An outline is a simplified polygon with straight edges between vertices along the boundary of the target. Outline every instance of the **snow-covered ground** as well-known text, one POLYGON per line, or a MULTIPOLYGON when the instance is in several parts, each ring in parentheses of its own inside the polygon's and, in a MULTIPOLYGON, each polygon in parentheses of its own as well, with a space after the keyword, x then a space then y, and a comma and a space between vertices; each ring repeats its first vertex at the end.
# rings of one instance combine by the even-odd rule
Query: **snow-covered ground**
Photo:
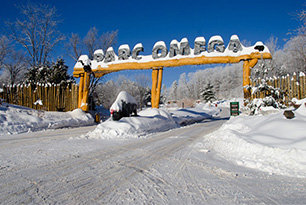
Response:
MULTIPOLYGON (((303 204, 306 199, 306 178, 300 178, 305 172, 305 154, 303 146, 305 130, 304 126, 306 116, 304 107, 295 111, 296 117, 291 120, 284 119, 281 112, 265 115, 232 117, 228 122, 229 108, 220 108, 213 105, 198 104, 194 109, 149 109, 139 112, 139 117, 124 118, 119 121, 106 121, 96 126, 51 130, 5 135, 0 136, 0 201, 4 204, 21 204, 25 203, 50 204, 60 203, 79 204, 142 204, 283 204, 303 204), (284 143, 279 137, 289 137, 289 143, 284 143), (189 126, 181 126, 201 120, 205 120, 189 126), (263 165, 248 166, 255 162, 263 165), (273 130, 276 135, 268 135, 273 130), (293 141, 301 136, 300 141, 293 141), (289 132, 286 128, 296 130, 289 132)), ((2 117, 18 118, 18 112, 10 114, 1 110, 2 117)), ((28 117, 26 110, 37 113, 30 109, 25 109, 19 112, 28 117)), ((40 118, 47 122, 46 114, 40 118)), ((218 105, 228 105, 228 101, 218 105)))
MULTIPOLYGON (((305 99, 301 107, 294 111, 296 117, 292 119, 286 119, 283 114, 283 110, 278 110, 266 108, 262 110, 263 115, 250 116, 244 115, 233 117, 220 128, 211 134, 204 136, 202 141, 194 146, 199 150, 214 150, 221 156, 241 166, 252 168, 271 173, 296 177, 306 177, 306 116, 305 99)), ((117 121, 108 120, 99 124, 94 130, 77 137, 70 137, 70 140, 82 139, 97 140, 125 140, 152 137, 151 135, 158 132, 162 132, 201 121, 205 119, 216 119, 220 117, 220 112, 228 109, 229 105, 229 101, 223 101, 218 103, 218 107, 214 107, 216 103, 211 104, 197 104, 194 108, 178 109, 180 108, 148 109, 139 112, 137 117, 122 118, 121 120, 117 121)), ((85 113, 78 109, 71 112, 44 112, 18 106, 3 104, 0 108, 0 136, 25 132, 59 128, 92 125, 94 121, 91 115, 85 113)), ((235 99, 235 101, 241 101, 241 99, 235 99)))
POLYGON ((37 131, 49 129, 55 129, 69 127, 74 127, 85 126, 94 124, 94 120, 91 115, 86 113, 79 109, 74 110, 70 112, 52 112, 40 111, 20 106, 9 104, 3 103, 0 107, 0 135, 15 134, 27 132, 37 131))
POLYGON ((140 116, 124 118, 118 121, 113 121, 110 119, 98 125, 95 130, 84 135, 80 138, 95 139, 125 139, 134 138, 145 137, 152 133, 161 132, 180 127, 181 126, 190 124, 214 117, 218 116, 220 109, 215 107, 204 104, 198 104, 195 108, 181 109, 177 109, 179 108, 169 110, 165 109, 155 109, 149 108, 139 112, 138 115, 140 116))
MULTIPOLYGON (((230 160, 242 166, 253 168, 275 174, 286 175, 296 177, 302 177, 306 178, 306 109, 305 104, 306 100, 304 99, 301 103, 302 105, 298 109, 294 111, 295 117, 292 119, 286 119, 283 114, 284 110, 272 110, 276 113, 266 115, 246 116, 242 115, 237 117, 231 117, 229 121, 225 123, 222 127, 209 135, 204 137, 202 143, 197 144, 198 148, 209 146, 212 149, 228 160, 230 160)), ((265 109, 263 113, 267 113, 269 109, 265 109)))

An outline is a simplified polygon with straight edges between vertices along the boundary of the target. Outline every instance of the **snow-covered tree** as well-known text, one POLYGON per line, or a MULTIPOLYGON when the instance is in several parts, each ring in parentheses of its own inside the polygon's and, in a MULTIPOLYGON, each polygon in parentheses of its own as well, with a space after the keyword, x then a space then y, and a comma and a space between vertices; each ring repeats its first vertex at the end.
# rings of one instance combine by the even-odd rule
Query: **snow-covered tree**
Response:
POLYGON ((284 52, 285 52, 287 56, 287 60, 285 62, 286 68, 290 68, 291 72, 289 73, 298 72, 306 72, 306 35, 300 35, 292 38, 285 44, 284 48, 284 52))
POLYGON ((178 83, 177 90, 177 95, 178 99, 182 99, 187 98, 189 94, 188 92, 188 88, 186 76, 186 73, 182 73, 180 76, 178 83))
POLYGON ((139 109, 140 108, 144 106, 149 102, 151 101, 151 89, 147 86, 145 85, 150 81, 144 82, 147 77, 142 75, 136 76, 135 77, 136 81, 132 81, 126 77, 122 75, 121 75, 115 80, 117 81, 110 80, 104 83, 99 83, 96 89, 96 94, 98 99, 96 104, 101 104, 106 108, 108 109, 112 104, 115 100, 120 91, 125 91, 127 92, 135 98, 138 104, 139 109))
POLYGON ((54 62, 48 72, 48 77, 47 81, 50 83, 58 84, 61 83, 73 82, 74 81, 73 77, 71 77, 68 73, 68 67, 65 63, 63 59, 58 59, 55 64, 54 62))
POLYGON ((204 89, 202 91, 200 95, 202 99, 203 100, 205 101, 203 102, 211 102, 216 99, 215 96, 215 94, 213 90, 213 87, 209 82, 204 89))
POLYGON ((55 83, 53 84, 65 83, 74 82, 74 79, 68 73, 68 66, 66 66, 63 59, 59 59, 55 62, 57 63, 53 63, 50 65, 43 65, 39 67, 33 67, 29 69, 25 75, 26 76, 26 80, 27 82, 38 83, 36 82, 43 83, 55 83))
POLYGON ((134 77, 136 84, 138 88, 139 102, 139 107, 141 108, 145 106, 148 102, 148 91, 150 95, 151 88, 150 90, 149 85, 149 84, 151 80, 148 76, 143 74, 139 74, 134 77))
POLYGON ((174 81, 171 86, 168 94, 168 98, 166 99, 171 100, 176 100, 178 99, 177 94, 177 88, 178 86, 177 81, 174 81))
POLYGON ((166 85, 163 84, 161 91, 160 102, 163 104, 165 104, 167 100, 168 92, 166 85))
POLYGON ((107 109, 111 107, 112 104, 115 100, 119 92, 120 92, 117 85, 116 84, 113 80, 106 81, 108 82, 98 84, 97 88, 96 89, 97 98, 94 99, 98 102, 95 103, 99 105, 101 104, 107 109))

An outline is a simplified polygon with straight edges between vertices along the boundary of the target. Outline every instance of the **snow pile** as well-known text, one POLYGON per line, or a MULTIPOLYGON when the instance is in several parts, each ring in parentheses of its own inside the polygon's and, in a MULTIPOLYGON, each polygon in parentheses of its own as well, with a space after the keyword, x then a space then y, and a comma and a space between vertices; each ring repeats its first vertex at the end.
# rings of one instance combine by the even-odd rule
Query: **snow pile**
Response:
POLYGON ((94 139, 123 139, 136 138, 147 135, 152 133, 166 131, 175 128, 179 127, 179 125, 186 125, 190 124, 206 119, 210 118, 214 115, 217 115, 221 110, 216 108, 210 107, 210 108, 203 104, 199 104, 202 105, 196 108, 178 109, 167 110, 163 109, 154 109, 150 108, 139 112, 138 115, 140 116, 132 117, 125 117, 118 121, 114 121, 110 120, 104 122, 97 126, 95 130, 87 134, 82 136, 81 138, 94 139))
POLYGON ((147 109, 139 112, 139 116, 135 117, 125 117, 118 121, 109 120, 99 124, 95 130, 85 135, 81 136, 81 138, 100 139, 122 139, 135 138, 149 134, 155 132, 165 131, 171 129, 178 127, 176 123, 172 117, 167 111, 160 109, 156 109, 147 109))
POLYGON ((73 127, 90 125, 94 124, 94 120, 91 115, 86 113, 79 109, 73 111, 67 112, 52 112, 40 111, 20 106, 3 103, 0 107, 0 135, 12 134, 16 134, 21 133, 32 131, 36 131, 48 129, 54 129, 68 127, 73 127))
POLYGON ((118 95, 115 101, 112 105, 110 109, 111 110, 119 111, 122 110, 122 102, 137 104, 137 103, 133 96, 132 96, 128 93, 125 91, 121 91, 118 95))
POLYGON ((214 117, 215 117, 223 110, 219 107, 224 107, 226 106, 221 106, 216 103, 198 103, 197 105, 196 103, 195 109, 197 110, 201 110, 209 115, 213 116, 214 117))
POLYGON ((272 174, 276 174, 299 177, 306 177, 306 109, 305 104, 306 100, 304 99, 301 107, 294 111, 296 117, 290 120, 283 117, 283 112, 279 112, 271 115, 245 116, 233 117, 218 130, 211 134, 205 137, 203 144, 208 144, 209 148, 218 152, 225 158, 235 162, 239 165, 257 169, 268 172, 272 174))
POLYGON ((221 111, 221 109, 216 107, 212 104, 208 104, 200 103, 196 105, 195 108, 180 109, 176 110, 171 110, 171 113, 175 121, 180 125, 185 125, 190 124, 201 121, 205 119, 209 119, 213 117, 217 117, 218 115, 221 111))

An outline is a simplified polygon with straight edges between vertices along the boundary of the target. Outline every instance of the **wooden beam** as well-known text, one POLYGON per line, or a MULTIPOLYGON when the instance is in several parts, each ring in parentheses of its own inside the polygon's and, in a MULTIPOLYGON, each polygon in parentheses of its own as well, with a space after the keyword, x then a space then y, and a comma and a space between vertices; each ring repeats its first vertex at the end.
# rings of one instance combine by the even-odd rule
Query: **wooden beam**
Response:
MULTIPOLYGON (((261 53, 257 52, 249 55, 235 56, 237 57, 228 56, 224 56, 208 57, 204 56, 194 57, 189 57, 176 59, 164 60, 155 60, 148 62, 129 62, 111 63, 106 66, 108 67, 101 67, 100 65, 95 69, 92 70, 96 77, 100 77, 104 75, 109 73, 116 72, 124 70, 135 70, 150 69, 158 67, 174 67, 188 65, 214 64, 238 63, 241 61, 256 59, 271 59, 272 57, 270 53, 261 53)), ((73 73, 74 77, 80 77, 80 75, 84 73, 84 69, 75 67, 73 73)))

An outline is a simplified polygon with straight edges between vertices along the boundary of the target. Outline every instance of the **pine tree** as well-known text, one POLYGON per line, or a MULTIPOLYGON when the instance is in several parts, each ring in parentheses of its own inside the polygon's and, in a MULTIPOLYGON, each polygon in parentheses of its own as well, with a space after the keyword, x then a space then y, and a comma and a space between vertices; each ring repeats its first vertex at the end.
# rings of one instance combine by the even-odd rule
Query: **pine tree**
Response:
POLYGON ((26 74, 26 82, 33 83, 47 83, 56 84, 74 82, 74 81, 73 77, 69 76, 68 71, 68 67, 65 63, 63 59, 59 59, 55 62, 57 63, 52 63, 52 65, 45 65, 37 67, 37 66, 30 68, 26 74))
POLYGON ((215 96, 215 94, 213 90, 213 87, 209 82, 206 87, 203 90, 200 95, 202 99, 206 102, 212 102, 212 100, 216 99, 215 96))
POLYGON ((26 81, 28 83, 47 83, 48 81, 48 66, 46 65, 42 65, 44 66, 35 66, 29 69, 25 75, 26 81))
POLYGON ((58 84, 62 83, 66 83, 75 80, 70 76, 69 76, 67 72, 68 72, 68 67, 65 63, 63 59, 58 59, 55 64, 54 62, 53 64, 49 70, 48 75, 48 79, 46 80, 50 83, 58 84))

